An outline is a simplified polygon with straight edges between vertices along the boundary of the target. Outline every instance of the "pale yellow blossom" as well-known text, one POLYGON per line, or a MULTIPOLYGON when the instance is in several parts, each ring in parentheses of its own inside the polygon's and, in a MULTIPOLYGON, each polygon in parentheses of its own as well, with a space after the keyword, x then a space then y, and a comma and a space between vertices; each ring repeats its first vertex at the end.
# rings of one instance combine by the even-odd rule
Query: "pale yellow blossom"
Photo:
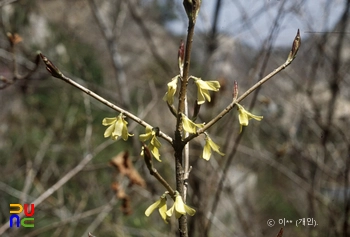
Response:
POLYGON ((175 200, 174 204, 166 213, 166 214, 170 218, 175 210, 175 216, 177 219, 186 214, 186 213, 191 216, 192 216, 196 213, 195 209, 194 209, 190 207, 184 203, 182 198, 180 194, 179 194, 177 190, 175 193, 175 200))
POLYGON ((197 102, 198 104, 202 104, 205 102, 205 98, 209 103, 211 100, 209 90, 212 91, 218 91, 220 87, 220 83, 217 81, 204 81, 200 78, 191 77, 195 80, 195 84, 197 85, 197 102))
POLYGON ((160 162, 161 162, 160 157, 159 149, 161 146, 161 144, 157 138, 156 133, 151 127, 146 127, 145 129, 146 133, 145 134, 141 134, 140 133, 139 138, 142 142, 147 142, 145 141, 150 140, 150 142, 148 145, 148 147, 151 152, 156 159, 160 162))
POLYGON ((211 156, 212 150, 213 150, 222 156, 226 154, 223 153, 219 151, 220 147, 212 141, 212 140, 207 134, 205 139, 206 141, 203 151, 202 158, 206 160, 209 160, 211 156))
POLYGON ((167 218, 166 211, 167 213, 167 207, 166 203, 167 199, 166 196, 168 192, 166 192, 161 196, 159 200, 158 200, 146 209, 145 214, 148 217, 154 210, 158 208, 160 214, 162 218, 165 222, 166 223, 168 223, 167 218))
POLYGON ((171 79, 173 80, 167 84, 168 88, 168 89, 164 97, 163 98, 164 101, 168 101, 166 102, 170 105, 172 105, 174 101, 174 96, 176 92, 177 88, 177 86, 178 76, 175 77, 171 79))
POLYGON ((242 131, 242 127, 244 126, 248 126, 249 122, 250 119, 254 119, 260 121, 263 119, 263 116, 260 116, 254 115, 244 109, 240 104, 236 103, 239 114, 240 132, 242 131))
POLYGON ((204 123, 200 124, 197 124, 195 123, 186 116, 187 115, 181 114, 182 118, 182 125, 184 130, 189 133, 195 133, 197 132, 197 128, 201 128, 204 127, 204 123))
POLYGON ((114 140, 118 139, 118 137, 122 136, 122 139, 126 141, 128 138, 128 136, 133 136, 133 134, 129 134, 128 132, 127 125, 128 124, 124 119, 124 117, 122 113, 118 116, 113 118, 104 118, 102 122, 103 125, 105 126, 109 126, 105 131, 104 136, 105 138, 110 137, 114 140))

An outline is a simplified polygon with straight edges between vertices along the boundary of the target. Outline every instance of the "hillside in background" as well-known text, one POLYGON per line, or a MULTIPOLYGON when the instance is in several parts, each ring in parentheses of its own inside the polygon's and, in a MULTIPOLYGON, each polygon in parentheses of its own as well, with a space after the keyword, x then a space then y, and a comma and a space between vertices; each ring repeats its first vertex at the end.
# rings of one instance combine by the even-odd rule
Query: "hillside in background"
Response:
MULTIPOLYGON (((135 135, 132 139, 115 141, 104 138, 103 118, 117 116, 116 112, 60 80, 49 75, 41 61, 36 69, 35 59, 38 49, 68 76, 114 103, 129 110, 173 137, 176 120, 162 99, 167 89, 167 84, 177 73, 177 54, 180 41, 185 35, 174 35, 167 26, 174 21, 183 22, 183 9, 171 1, 101 1, 83 0, 67 1, 21 0, 17 1, 0 1, 0 220, 0 235, 4 230, 3 236, 87 236, 88 231, 97 236, 175 236, 176 226, 175 219, 168 225, 164 225, 158 214, 146 217, 143 212, 164 191, 149 173, 140 154, 141 146, 137 136, 145 130, 129 119, 129 131, 135 135), (56 190, 35 206, 35 228, 8 229, 9 203, 31 203, 52 187, 56 190), (134 184, 116 168, 115 158, 123 151, 128 151, 130 159, 142 182, 134 184), (7 32, 20 37, 13 48, 10 43, 7 32), (65 176, 76 169, 80 171, 69 177, 65 176), (29 77, 20 78, 33 70, 29 77), (55 186, 60 181, 66 181, 60 186, 55 186)), ((241 140, 237 141, 240 129, 236 110, 210 129, 211 138, 218 144, 225 156, 214 155, 208 163, 200 158, 204 139, 195 139, 190 148, 192 170, 190 174, 188 203, 197 209, 196 216, 189 218, 190 236, 202 236, 203 227, 211 220, 210 236, 276 236, 280 228, 284 228, 284 236, 350 236, 350 90, 349 65, 350 45, 349 2, 339 1, 343 9, 333 30, 305 36, 305 30, 301 29, 302 45, 292 65, 277 75, 244 100, 242 105, 254 114, 265 116, 261 122, 253 120, 245 129, 241 140), (225 167, 227 174, 222 190, 217 189, 225 167), (270 218, 277 222, 272 228, 266 224, 270 218), (279 220, 292 220, 293 224, 280 224, 279 220), (296 223, 304 218, 306 224, 297 227, 296 223), (214 196, 218 191, 222 192, 219 200, 214 196)), ((273 6, 281 12, 271 20, 268 37, 262 38, 261 47, 256 48, 214 27, 213 19, 200 15, 211 26, 208 31, 198 30, 195 35, 190 74, 206 80, 219 80, 222 87, 212 98, 212 102, 202 106, 197 122, 207 122, 232 102, 232 88, 236 79, 241 94, 266 75, 285 62, 291 48, 274 47, 274 43, 290 16, 302 19, 306 29, 312 28, 313 19, 305 20, 308 11, 306 1, 298 1, 294 6, 277 1, 273 6)), ((154 165, 166 178, 172 178, 174 169, 172 149, 164 144, 161 149, 163 162, 154 165)), ((241 15, 226 19, 245 26, 244 30, 259 35, 259 30, 250 25, 258 16, 247 17, 242 11, 241 15)), ((332 12, 325 3, 325 14, 321 20, 328 21, 326 13, 332 12)), ((193 103, 197 93, 193 90, 188 99, 193 103)))

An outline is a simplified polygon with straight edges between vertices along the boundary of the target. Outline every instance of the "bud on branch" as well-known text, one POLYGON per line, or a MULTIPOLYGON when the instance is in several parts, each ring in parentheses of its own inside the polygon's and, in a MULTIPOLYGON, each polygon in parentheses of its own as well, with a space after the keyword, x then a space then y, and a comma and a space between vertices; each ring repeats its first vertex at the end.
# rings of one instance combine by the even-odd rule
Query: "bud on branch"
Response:
POLYGON ((57 67, 46 57, 42 54, 40 52, 40 55, 42 59, 46 66, 46 69, 50 72, 52 76, 57 78, 62 79, 63 77, 63 75, 57 67))
POLYGON ((183 73, 184 61, 184 44, 183 40, 181 40, 178 52, 178 61, 179 73, 181 77, 183 77, 183 73))
POLYGON ((201 0, 184 0, 183 3, 185 9, 190 22, 193 24, 194 24, 198 15, 199 10, 201 5, 201 0))
POLYGON ((237 81, 234 81, 233 96, 233 100, 237 100, 238 94, 238 85, 237 81))
POLYGON ((301 42, 300 32, 298 28, 297 34, 293 42, 292 48, 287 59, 287 62, 289 62, 293 61, 296 56, 297 53, 299 48, 300 48, 301 42))

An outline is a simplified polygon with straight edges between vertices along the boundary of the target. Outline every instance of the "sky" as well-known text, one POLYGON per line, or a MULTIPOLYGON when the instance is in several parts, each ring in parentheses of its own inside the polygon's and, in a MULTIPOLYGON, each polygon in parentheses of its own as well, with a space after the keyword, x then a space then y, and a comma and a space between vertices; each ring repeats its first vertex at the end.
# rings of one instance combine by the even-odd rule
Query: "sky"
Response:
MULTIPOLYGON (((338 20, 343 10, 345 4, 345 0, 222 0, 223 7, 221 8, 221 12, 218 29, 220 33, 229 35, 243 41, 251 46, 258 47, 266 38, 271 30, 277 15, 281 12, 288 12, 283 14, 278 22, 279 26, 278 32, 275 37, 275 46, 287 46, 289 47, 295 36, 298 28, 300 31, 302 39, 305 39, 313 34, 320 34, 314 32, 319 32, 330 31, 338 20), (249 19, 244 21, 243 19, 249 19)), ((206 32, 210 29, 216 1, 212 0, 202 0, 202 5, 199 17, 197 23, 197 31, 206 32)), ((187 22, 183 21, 176 21, 169 25, 170 29, 177 34, 185 34, 187 27, 187 22)), ((177 8, 184 14, 181 4, 177 8)))

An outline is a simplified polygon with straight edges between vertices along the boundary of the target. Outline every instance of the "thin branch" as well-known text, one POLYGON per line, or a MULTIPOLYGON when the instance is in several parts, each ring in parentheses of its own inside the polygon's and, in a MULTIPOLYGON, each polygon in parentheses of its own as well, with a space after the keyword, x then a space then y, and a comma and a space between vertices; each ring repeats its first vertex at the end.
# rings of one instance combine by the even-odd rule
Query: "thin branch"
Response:
MULTIPOLYGON (((13 71, 13 75, 12 79, 8 79, 0 75, 0 89, 4 89, 9 86, 13 84, 18 80, 25 80, 29 78, 37 69, 39 65, 40 59, 39 55, 37 55, 34 61, 34 66, 31 66, 31 68, 26 74, 22 75, 18 73, 18 62, 15 54, 14 47, 16 46, 11 46, 12 51, 10 54, 12 55, 13 71)), ((2 57, 3 55, 8 56, 3 53, 7 51, 5 51, 0 49, 0 53, 2 57)))
MULTIPOLYGON (((188 181, 190 169, 189 163, 190 155, 190 150, 189 143, 186 143, 185 147, 184 148, 184 177, 183 175, 184 183, 184 189, 183 200, 186 204, 187 191, 188 185, 188 181)), ((187 95, 186 94, 184 99, 185 108, 184 114, 188 117, 188 104, 187 95)), ((184 134, 184 136, 185 138, 189 136, 189 133, 185 131, 184 134)))
POLYGON ((88 228, 82 236, 86 236, 91 232, 95 231, 95 229, 99 226, 109 213, 113 210, 113 205, 114 207, 117 202, 117 198, 114 196, 107 205, 105 205, 99 214, 92 223, 90 223, 88 228))
POLYGON ((244 133, 244 129, 236 138, 235 141, 234 146, 231 152, 228 156, 228 158, 225 165, 224 166, 220 180, 217 186, 217 190, 216 190, 213 204, 210 213, 209 219, 205 226, 203 227, 204 229, 203 234, 204 232, 204 236, 209 236, 209 231, 211 227, 212 221, 214 214, 216 211, 219 201, 222 191, 224 184, 224 180, 225 182, 228 172, 229 168, 231 167, 230 165, 236 153, 241 139, 244 133))
POLYGON ((175 192, 169 184, 158 172, 154 167, 150 172, 152 176, 153 175, 167 190, 168 190, 170 195, 172 196, 170 197, 174 197, 175 192))
POLYGON ((32 167, 31 166, 29 170, 26 178, 25 181, 21 197, 20 199, 22 203, 26 203, 28 195, 27 194, 32 186, 34 178, 35 178, 41 165, 43 159, 48 150, 50 144, 53 138, 54 132, 51 130, 49 130, 40 145, 40 148, 36 154, 32 167))
POLYGON ((130 105, 130 99, 128 95, 128 90, 125 71, 122 62, 121 56, 118 51, 118 47, 115 36, 114 32, 108 26, 104 21, 102 16, 94 0, 88 0, 92 12, 99 27, 107 43, 109 53, 112 59, 114 70, 117 76, 118 87, 117 88, 119 92, 119 98, 124 106, 129 107, 130 105))
MULTIPOLYGON (((31 203, 35 206, 39 205, 41 203, 49 197, 66 183, 83 169, 95 156, 109 145, 109 141, 107 141, 102 143, 97 147, 93 153, 90 153, 85 156, 78 165, 71 170, 58 181, 43 193, 36 199, 32 202, 31 203)), ((10 220, 0 227, 0 235, 4 233, 9 227, 9 224, 10 220)), ((21 219, 24 215, 24 212, 23 212, 19 214, 18 214, 21 219)))
POLYGON ((33 198, 26 193, 20 191, 6 184, 7 183, 0 182, 0 189, 1 191, 10 195, 16 198, 20 199, 22 198, 26 200, 32 199, 33 198))
MULTIPOLYGON (((257 158, 258 159, 266 163, 277 170, 288 178, 298 186, 306 192, 309 193, 311 189, 311 185, 306 181, 292 171, 289 168, 272 158, 270 158, 274 155, 269 152, 263 152, 259 151, 259 153, 253 149, 240 145, 238 148, 239 151, 251 157, 257 158)), ((315 196, 315 199, 325 206, 326 207, 333 208, 336 206, 331 202, 329 202, 329 199, 323 194, 319 191, 314 189, 313 191, 315 196)))
POLYGON ((238 103, 244 99, 255 90, 274 76, 283 70, 290 65, 292 61, 289 60, 277 68, 250 88, 242 95, 236 100, 234 100, 221 112, 214 118, 210 121, 202 128, 197 130, 197 133, 191 135, 185 139, 184 140, 185 143, 189 142, 189 141, 203 133, 207 130, 217 122, 229 112, 230 112, 235 105, 237 103, 238 103))
MULTIPOLYGON (((50 61, 45 56, 40 53, 41 58, 42 57, 43 61, 46 65, 47 70, 51 73, 51 75, 62 80, 84 92, 107 106, 121 113, 127 117, 133 120, 139 124, 145 127, 150 126, 148 127, 153 127, 140 118, 133 114, 115 105, 109 101, 100 96, 88 89, 78 83, 67 77, 50 61)), ((160 131, 159 133, 159 137, 161 137, 167 141, 171 144, 173 142, 171 137, 170 137, 166 134, 160 131)))
POLYGON ((175 192, 169 184, 158 172, 154 167, 153 164, 153 159, 152 154, 148 147, 144 144, 143 143, 143 148, 142 146, 143 152, 144 160, 147 167, 150 172, 150 174, 156 178, 169 192, 172 197, 174 197, 175 193, 175 192))
MULTIPOLYGON (((173 145, 175 152, 175 159, 176 181, 176 189, 184 199, 184 173, 189 171, 183 169, 183 158, 182 154, 185 143, 182 142, 183 137, 181 135, 182 128, 182 123, 181 114, 185 113, 186 107, 186 101, 187 89, 191 56, 192 47, 194 32, 195 25, 198 12, 200 8, 201 2, 200 0, 184 0, 183 3, 185 9, 189 20, 188 23, 188 30, 186 42, 184 61, 183 70, 183 75, 180 75, 181 79, 181 86, 179 94, 179 100, 177 113, 177 118, 175 134, 175 140, 173 145)), ((187 215, 182 215, 179 219, 179 233, 181 237, 188 237, 187 215)), ((188 160, 188 156, 185 165, 189 170, 188 160)))
POLYGON ((85 218, 102 213, 105 209, 109 207, 113 204, 113 200, 117 199, 114 196, 111 201, 105 205, 100 207, 89 210, 82 213, 77 214, 71 217, 63 219, 62 221, 55 222, 35 230, 24 236, 27 237, 37 236, 40 234, 56 228, 61 227, 69 223, 78 221, 85 218))
POLYGON ((150 51, 160 67, 169 75, 171 75, 173 70, 173 68, 162 58, 157 49, 159 49, 158 48, 152 37, 152 35, 147 27, 144 22, 144 20, 137 11, 137 10, 134 3, 132 6, 132 1, 128 0, 130 1, 127 1, 129 10, 134 20, 138 25, 140 28, 142 33, 145 38, 147 43, 148 43, 150 51))
POLYGON ((84 137, 85 143, 85 148, 88 154, 91 150, 91 142, 93 129, 92 128, 92 124, 93 118, 91 110, 90 97, 87 96, 89 95, 83 94, 84 96, 84 103, 86 118, 87 122, 85 132, 85 139, 84 137))
POLYGON ((0 3, 0 8, 1 8, 7 5, 15 2, 19 0, 2 0, 0 3))

